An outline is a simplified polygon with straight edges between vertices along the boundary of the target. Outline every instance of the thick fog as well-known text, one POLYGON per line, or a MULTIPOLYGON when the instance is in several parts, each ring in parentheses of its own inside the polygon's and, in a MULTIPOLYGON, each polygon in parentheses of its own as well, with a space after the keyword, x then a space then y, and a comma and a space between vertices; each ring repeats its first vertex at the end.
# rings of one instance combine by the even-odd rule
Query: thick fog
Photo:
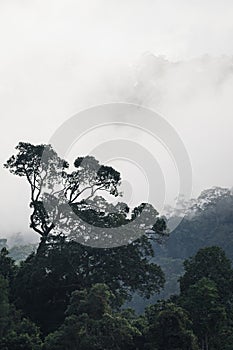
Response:
MULTIPOLYGON (((233 1, 187 1, 183 0, 175 1, 132 1, 49 1, 2 1, 0 3, 0 84, 1 148, 0 161, 2 165, 14 152, 14 148, 20 140, 35 143, 46 143, 61 124, 67 119, 81 110, 97 104, 113 102, 127 102, 139 104, 153 109, 162 115, 175 129, 184 143, 191 160, 193 172, 193 196, 197 196, 202 189, 214 186, 232 187, 233 183, 232 149, 233 111, 233 1)), ((0 210, 1 214, 0 233, 2 237, 19 231, 28 232, 29 190, 26 181, 11 175, 1 165, 0 210)), ((84 154, 86 149, 84 145, 79 153, 84 154)))

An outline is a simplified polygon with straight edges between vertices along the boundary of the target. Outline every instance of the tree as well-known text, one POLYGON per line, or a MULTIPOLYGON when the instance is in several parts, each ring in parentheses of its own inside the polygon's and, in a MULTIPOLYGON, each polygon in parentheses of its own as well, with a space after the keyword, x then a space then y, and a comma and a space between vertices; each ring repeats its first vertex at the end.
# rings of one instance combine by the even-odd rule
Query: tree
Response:
POLYGON ((60 158, 50 145, 36 145, 20 142, 16 148, 18 153, 14 155, 6 162, 5 167, 13 174, 21 177, 25 177, 29 184, 31 195, 30 207, 33 209, 30 218, 30 226, 42 236, 40 248, 45 244, 50 234, 65 234, 79 242, 94 246, 106 246, 106 242, 112 246, 126 244, 131 242, 147 230, 154 233, 156 237, 163 235, 165 231, 165 224, 163 220, 157 218, 158 214, 150 205, 142 204, 131 212, 131 219, 126 218, 130 210, 127 205, 120 203, 115 206, 111 205, 101 197, 96 196, 100 193, 107 193, 113 196, 119 196, 120 173, 111 167, 102 165, 92 156, 78 157, 74 162, 75 171, 68 172, 69 163, 60 158), (115 227, 119 227, 122 229, 117 231, 115 227), (127 238, 122 242, 123 235, 127 238), (118 237, 120 231, 122 236, 118 237))
POLYGON ((10 305, 9 307, 8 292, 8 284, 7 280, 0 275, 0 338, 3 337, 9 323, 9 311, 10 305))
POLYGON ((120 307, 126 299, 130 299, 133 293, 137 291, 146 298, 154 293, 159 292, 165 282, 164 275, 160 267, 148 261, 149 247, 144 243, 140 241, 134 241, 131 245, 109 249, 99 249, 85 246, 75 242, 67 242, 61 237, 47 244, 43 254, 32 254, 26 261, 22 263, 14 282, 14 300, 18 308, 22 309, 33 321, 38 323, 45 334, 56 329, 64 320, 64 313, 67 307, 71 293, 76 290, 90 289, 95 283, 105 283, 115 296, 114 303, 116 307, 120 307))
POLYGON ((75 160, 74 166, 78 169, 68 174, 65 170, 70 166, 67 162, 60 158, 50 145, 39 145, 35 146, 31 144, 20 142, 16 148, 18 153, 15 157, 14 155, 6 162, 5 166, 12 173, 21 177, 25 177, 30 185, 31 197, 30 207, 32 208, 32 213, 30 217, 30 226, 38 233, 42 236, 42 241, 45 241, 51 231, 55 229, 58 224, 64 220, 64 210, 61 209, 63 204, 73 205, 79 201, 81 197, 86 195, 86 199, 92 198, 99 191, 106 191, 113 195, 118 195, 117 187, 120 180, 120 174, 111 167, 102 166, 92 157, 80 157, 75 160))
POLYGON ((16 148, 18 150, 18 154, 11 157, 4 166, 9 169, 10 172, 15 175, 26 178, 30 186, 30 206, 32 209, 32 213, 30 217, 30 226, 45 239, 54 227, 54 223, 48 216, 42 203, 43 189, 47 186, 52 191, 54 184, 59 184, 60 178, 62 177, 64 169, 68 167, 68 163, 59 158, 56 152, 52 148, 51 146, 41 145, 34 146, 32 144, 20 142, 16 148))
POLYGON ((42 350, 42 342, 40 338, 40 332, 37 326, 28 319, 19 316, 20 313, 16 312, 18 319, 11 319, 12 323, 6 334, 0 341, 0 346, 2 350, 21 350, 19 349, 26 350, 42 350))
POLYGON ((181 303, 184 308, 188 311, 191 317, 193 324, 193 328, 195 333, 198 337, 201 345, 201 350, 208 350, 213 343, 215 338, 218 338, 220 332, 226 320, 226 310, 222 304, 218 294, 218 290, 214 281, 204 277, 194 284, 190 286, 187 292, 183 297, 181 295, 181 303))
POLYGON ((192 331, 191 326, 191 322, 186 311, 180 307, 170 302, 163 301, 156 304, 147 308, 146 313, 146 317, 148 321, 148 329, 145 336, 146 340, 146 349, 171 350, 198 350, 197 341, 195 336, 192 331))
POLYGON ((205 277, 213 281, 216 285, 221 300, 225 302, 225 305, 232 298, 233 284, 233 272, 230 260, 226 257, 225 252, 220 248, 215 246, 204 248, 199 250, 195 256, 189 259, 185 260, 184 265, 185 273, 180 279, 180 286, 181 294, 185 294, 189 289, 189 287, 205 277))
POLYGON ((6 248, 2 248, 2 249, 0 252, 0 275, 6 279, 7 279, 8 282, 10 287, 12 286, 12 283, 17 271, 17 268, 13 259, 9 256, 9 252, 6 248))
POLYGON ((13 277, 15 270, 14 260, 10 257, 9 256, 9 252, 5 247, 1 249, 0 256, 0 274, 5 278, 10 279, 13 277))
POLYGON ((160 241, 163 236, 167 234, 165 220, 158 217, 158 213, 151 205, 143 203, 130 211, 129 207, 124 203, 111 204, 97 193, 107 193, 113 196, 119 196, 120 173, 111 167, 102 165, 92 156, 78 157, 74 162, 75 171, 68 172, 68 163, 59 157, 51 146, 41 145, 36 146, 22 142, 16 147, 18 154, 10 158, 5 165, 13 174, 26 178, 30 186, 32 213, 30 219, 31 227, 43 237, 36 255, 31 255, 22 266, 17 276, 15 284, 15 302, 18 307, 23 309, 34 321, 38 320, 43 330, 52 330, 63 320, 64 312, 71 293, 76 289, 90 288, 95 283, 105 283, 116 293, 118 306, 135 291, 137 290, 147 297, 160 290, 164 283, 164 277, 160 268, 149 261, 153 254, 151 240, 160 241), (30 299, 30 309, 27 304, 30 299))
POLYGON ((195 256, 189 259, 184 262, 185 273, 180 279, 180 287, 181 291, 180 300, 180 305, 188 311, 192 319, 195 332, 198 336, 202 349, 208 349, 210 346, 214 348, 224 333, 228 334, 232 326, 232 302, 233 280, 233 271, 231 267, 231 263, 221 248, 217 247, 208 247, 199 250, 195 256))
POLYGON ((106 285, 102 284, 97 284, 92 287, 90 291, 74 292, 71 299, 71 302, 66 314, 67 316, 63 325, 56 332, 49 335, 45 340, 45 350, 103 350, 135 350, 134 339, 140 334, 136 327, 132 326, 128 320, 120 313, 115 313, 111 310, 110 301, 111 297, 113 297, 106 285))
POLYGON ((3 350, 9 350, 7 349, 16 350, 22 349, 25 350, 41 350, 42 342, 41 342, 39 329, 30 320, 23 317, 20 311, 16 310, 14 306, 9 303, 8 287, 8 281, 0 275, 0 348, 3 350))
POLYGON ((15 281, 14 292, 14 303, 41 326, 46 333, 55 329, 64 319, 64 312, 71 294, 76 289, 81 290, 92 286, 97 283, 105 283, 116 295, 116 303, 118 307, 137 290, 142 294, 147 297, 159 291, 164 283, 164 276, 161 270, 157 265, 150 262, 153 252, 151 240, 159 241, 167 234, 165 220, 158 217, 158 213, 151 205, 143 203, 130 211, 129 207, 124 203, 111 204, 98 193, 106 193, 117 197, 119 193, 120 173, 111 167, 102 165, 92 156, 78 157, 74 162, 75 171, 68 172, 68 163, 59 157, 51 146, 41 145, 36 146, 22 142, 16 147, 18 154, 10 158, 5 165, 13 174, 26 178, 30 186, 32 213, 30 217, 31 227, 43 237, 36 254, 32 254, 21 267, 15 281))

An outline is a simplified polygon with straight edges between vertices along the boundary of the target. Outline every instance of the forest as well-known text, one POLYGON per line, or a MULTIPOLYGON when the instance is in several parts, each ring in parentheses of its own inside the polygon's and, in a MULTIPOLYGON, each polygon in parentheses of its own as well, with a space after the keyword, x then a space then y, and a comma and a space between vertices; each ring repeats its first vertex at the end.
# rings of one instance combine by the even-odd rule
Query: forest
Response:
POLYGON ((111 167, 102 165, 93 157, 79 157, 75 159, 73 168, 48 145, 36 145, 20 142, 16 148, 16 152, 4 165, 12 174, 24 178, 30 189, 30 227, 40 238, 40 244, 8 247, 5 236, 0 241, 0 350, 219 350, 233 350, 233 195, 230 189, 216 187, 203 191, 197 199, 184 204, 179 212, 172 212, 165 217, 160 215, 151 204, 143 203, 132 209, 125 203, 111 204, 104 195, 120 198, 119 187, 121 179, 120 173, 111 167), (169 234, 169 224, 185 213, 184 218, 174 231, 169 234))

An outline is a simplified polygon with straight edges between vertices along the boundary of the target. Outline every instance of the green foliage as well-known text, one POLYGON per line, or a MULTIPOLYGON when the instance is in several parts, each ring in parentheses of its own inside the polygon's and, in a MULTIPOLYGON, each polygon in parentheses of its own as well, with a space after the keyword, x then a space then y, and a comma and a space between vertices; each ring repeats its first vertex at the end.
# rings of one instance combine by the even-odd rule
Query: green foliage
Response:
MULTIPOLYGON (((233 216, 233 195, 229 190, 218 188, 204 191, 187 211, 187 216, 167 240, 162 248, 159 244, 166 234, 166 222, 151 205, 144 203, 131 210, 124 202, 113 205, 97 194, 100 190, 117 197, 119 193, 120 174, 113 168, 101 165, 94 157, 79 157, 74 161, 75 171, 68 172, 68 163, 61 159, 50 146, 19 143, 16 155, 11 157, 5 165, 13 174, 26 178, 30 186, 31 194, 30 205, 32 212, 30 219, 31 227, 43 237, 39 249, 17 267, 5 247, 7 243, 1 239, 0 269, 0 350, 118 350, 196 350, 200 349, 223 350, 232 350, 233 314, 233 273, 230 261, 219 246, 225 249, 229 257, 233 260, 232 248, 233 216), (124 302, 129 300, 135 292, 144 298, 149 298, 155 304, 147 308, 145 315, 138 316, 130 309, 120 309, 124 302), (165 282, 163 273, 159 265, 163 267, 167 279, 165 292, 159 296, 168 297, 174 291, 178 292, 176 280, 182 273, 181 263, 184 258, 188 258, 184 264, 184 274, 180 279, 180 295, 174 296, 167 301, 156 302, 155 293, 160 292, 165 282), (92 248, 87 244, 97 241, 103 245, 107 239, 113 249, 92 248), (128 245, 117 247, 123 235, 128 245), (113 236, 116 227, 123 231, 117 236, 113 236), (40 330, 40 326, 45 340, 42 345, 40 330)), ((12 248, 11 253, 18 261, 30 253, 28 247, 12 248)))
POLYGON ((17 268, 15 264, 13 259, 9 256, 9 252, 6 248, 2 248, 1 252, 0 253, 0 275, 1 275, 8 280, 10 281, 8 282, 12 282, 17 270, 17 268))
POLYGON ((180 285, 181 293, 185 293, 189 288, 189 287, 197 282, 201 279, 205 277, 215 282, 218 292, 222 300, 229 301, 229 298, 231 298, 233 287, 233 271, 231 267, 231 262, 226 256, 224 252, 221 248, 217 247, 210 247, 206 248, 200 249, 194 257, 186 260, 184 264, 185 273, 183 277, 180 278, 180 285))
POLYGON ((46 249, 43 254, 39 254, 31 255, 22 265, 16 277, 14 285, 14 299, 17 307, 23 310, 34 321, 38 323, 45 334, 57 328, 60 323, 64 320, 64 313, 67 307, 71 293, 76 290, 90 289, 95 283, 106 283, 115 297, 113 304, 118 307, 137 290, 144 296, 148 296, 160 290, 164 282, 164 276, 159 266, 150 263, 146 256, 148 250, 143 251, 144 243, 139 241, 131 245, 121 247, 112 249, 96 249, 78 244, 74 242, 66 242, 62 237, 46 245, 46 249))
POLYGON ((212 341, 213 338, 217 336, 220 330, 224 325, 226 320, 226 311, 219 297, 218 290, 214 281, 204 277, 194 284, 190 286, 185 296, 181 297, 181 304, 189 313, 193 322, 193 328, 199 339, 206 342, 212 341))
POLYGON ((64 323, 59 330, 54 333, 49 335, 45 340, 45 349, 48 350, 77 350, 75 349, 84 350, 134 350, 134 338, 140 335, 140 333, 136 327, 132 326, 128 320, 122 314, 112 312, 109 302, 111 294, 106 285, 101 284, 97 284, 91 288, 89 292, 86 291, 82 293, 78 292, 73 293, 71 300, 71 304, 68 309, 66 318, 64 323))
POLYGON ((172 303, 168 302, 160 302, 153 306, 149 307, 146 311, 146 316, 149 324, 146 336, 147 341, 146 345, 146 349, 171 350, 198 350, 197 341, 195 336, 192 331, 191 327, 191 323, 185 310, 172 303))
MULTIPOLYGON (((139 312, 143 312, 145 306, 149 303, 153 303, 162 298, 168 298, 173 294, 179 292, 179 287, 177 281, 183 273, 183 261, 191 256, 195 255, 199 249, 213 246, 217 246, 221 248, 225 251, 227 257, 233 262, 233 192, 227 189, 217 187, 203 191, 197 200, 184 204, 187 213, 182 221, 174 231, 170 233, 162 247, 152 241, 153 248, 156 256, 153 260, 156 264, 160 265, 166 276, 166 282, 163 290, 159 295, 153 296, 148 302, 134 295, 134 304, 132 304, 139 312)), ((177 217, 173 214, 168 221, 168 227, 170 221, 176 221, 177 217)))
POLYGON ((8 297, 8 283, 6 279, 0 275, 0 338, 3 336, 6 330, 9 323, 9 311, 10 307, 8 297))
POLYGON ((71 315, 75 314, 77 315, 85 313, 89 315, 92 319, 99 319, 106 313, 110 313, 111 311, 110 302, 110 298, 114 298, 113 294, 112 294, 107 286, 103 284, 95 284, 90 290, 88 294, 87 290, 80 291, 76 291, 72 293, 71 304, 68 308, 66 314, 71 315))
MULTIPOLYGON (((211 347, 218 350, 219 339, 222 338, 224 333, 228 334, 232 326, 232 294, 233 286, 232 281, 233 271, 229 260, 222 249, 218 247, 210 247, 199 250, 195 256, 189 259, 184 262, 185 272, 184 276, 180 279, 181 293, 180 298, 178 298, 179 302, 189 313, 193 322, 193 328, 196 335, 198 336, 200 345, 206 348, 211 347)), ((222 344, 221 346, 229 344, 229 335, 222 344)))
POLYGON ((183 265, 183 259, 176 259, 164 257, 158 253, 156 248, 155 254, 155 256, 150 260, 161 268, 165 276, 165 282, 164 287, 159 293, 153 294, 150 298, 146 299, 139 295, 139 293, 135 293, 132 298, 127 304, 129 306, 135 309, 139 314, 143 313, 145 309, 148 305, 155 304, 159 300, 163 299, 167 299, 173 294, 179 294, 179 283, 178 281, 182 274, 184 270, 183 265))
POLYGON ((13 320, 14 324, 8 331, 5 336, 0 341, 0 345, 2 350, 42 350, 42 342, 40 338, 40 333, 38 328, 28 319, 23 318, 19 320, 13 320))
MULTIPOLYGON (((138 316, 130 309, 118 310, 129 291, 140 285, 145 294, 150 290, 150 279, 143 268, 139 267, 140 261, 151 250, 146 246, 143 254, 142 243, 135 244, 129 251, 125 247, 114 249, 95 249, 72 242, 66 242, 65 237, 59 236, 47 243, 43 252, 33 254, 14 271, 14 262, 10 259, 5 249, 2 255, 2 269, 6 277, 12 275, 8 273, 13 268, 13 301, 18 308, 22 308, 26 318, 9 302, 7 278, 0 277, 0 325, 1 339, 0 348, 4 350, 28 349, 37 350, 110 350, 198 350, 198 348, 216 350, 230 350, 232 346, 233 316, 232 303, 232 268, 222 249, 218 247, 210 247, 199 250, 195 256, 186 260, 184 264, 184 274, 180 280, 182 286, 180 295, 172 297, 169 301, 160 301, 147 308, 145 315, 138 316), (42 330, 46 337, 44 344, 42 344, 39 328, 28 317, 32 318, 35 323, 42 326, 42 330), (140 257, 137 266, 128 258, 134 256, 134 249, 139 249, 135 256, 140 257), (142 275, 138 277, 136 272, 138 268, 142 275), (146 289, 144 283, 149 283, 146 289)), ((167 273, 175 272, 176 268, 171 269, 168 261, 164 257, 161 261, 168 264, 167 273)))
POLYGON ((0 350, 41 350, 42 348, 42 343, 40 337, 40 333, 38 327, 34 324, 28 319, 24 318, 20 312, 15 309, 14 305, 9 303, 8 286, 8 281, 0 275, 0 350))

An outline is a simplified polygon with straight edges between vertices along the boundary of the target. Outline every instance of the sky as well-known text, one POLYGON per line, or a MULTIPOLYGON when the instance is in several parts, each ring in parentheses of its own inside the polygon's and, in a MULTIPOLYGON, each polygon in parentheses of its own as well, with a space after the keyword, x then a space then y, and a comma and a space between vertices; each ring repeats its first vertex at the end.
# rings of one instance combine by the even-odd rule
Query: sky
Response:
MULTIPOLYGON (((0 138, 1 146, 0 163, 3 164, 13 153, 18 142, 47 143, 59 126, 72 116, 81 111, 92 106, 113 102, 135 103, 153 109, 167 120, 182 140, 189 155, 193 171, 193 196, 197 196, 201 190, 214 186, 232 187, 233 183, 232 147, 233 113, 233 2, 229 0, 169 0, 118 0, 78 1, 44 0, 36 1, 32 0, 12 1, 0 0, 0 111, 1 119, 0 138)), ((0 186, 0 236, 5 236, 19 231, 28 232, 29 190, 26 182, 11 175, 1 165, 0 170, 1 181, 0 186)), ((103 130, 80 143, 80 153, 84 153, 103 136, 103 130)), ((117 164, 125 173, 128 183, 130 179, 122 164, 117 164)), ((116 130, 110 129, 107 134, 115 137, 116 130)), ((165 171, 164 177, 169 179, 169 171, 165 171)), ((142 190, 144 184, 138 194, 139 200, 142 190)), ((126 187, 126 191, 130 192, 130 186, 126 187)), ((142 135, 142 144, 146 142, 142 135)), ((170 198, 174 195, 171 190, 170 198)))

